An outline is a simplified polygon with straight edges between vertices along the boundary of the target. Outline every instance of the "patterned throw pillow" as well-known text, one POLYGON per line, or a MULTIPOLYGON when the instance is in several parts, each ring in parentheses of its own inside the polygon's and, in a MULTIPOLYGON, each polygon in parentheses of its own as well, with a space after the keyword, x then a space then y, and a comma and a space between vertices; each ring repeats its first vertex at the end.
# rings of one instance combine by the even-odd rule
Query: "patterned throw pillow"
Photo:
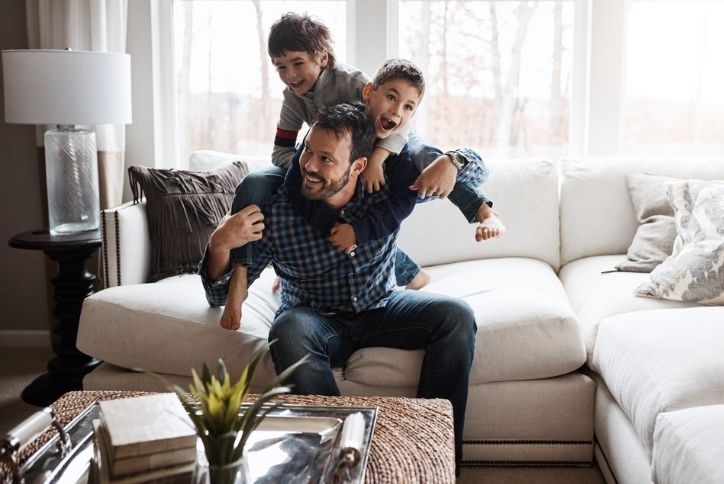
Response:
POLYGON ((681 184, 674 184, 669 187, 667 195, 675 211, 675 221, 677 236, 671 256, 651 272, 649 281, 641 285, 633 291, 637 295, 718 305, 724 304, 724 185, 713 183, 697 183, 689 181, 681 184))
POLYGON ((198 266, 209 238, 223 216, 229 212, 237 185, 248 172, 246 162, 236 161, 224 167, 209 171, 191 171, 168 169, 155 169, 132 165, 128 171, 133 197, 136 202, 145 196, 149 231, 151 242, 151 267, 149 283, 174 275, 196 272, 198 266))

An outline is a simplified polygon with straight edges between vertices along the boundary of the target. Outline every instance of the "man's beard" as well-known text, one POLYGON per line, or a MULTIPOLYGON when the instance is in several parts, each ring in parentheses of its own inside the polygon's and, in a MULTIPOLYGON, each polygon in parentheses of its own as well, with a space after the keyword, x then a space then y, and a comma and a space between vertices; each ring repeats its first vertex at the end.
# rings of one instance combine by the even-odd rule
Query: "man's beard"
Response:
MULTIPOLYGON (((314 193, 309 193, 304 180, 302 183, 302 194, 307 198, 311 200, 324 200, 329 198, 342 190, 349 180, 351 168, 351 164, 345 173, 337 180, 330 182, 323 181, 324 185, 321 190, 314 193)), ((302 168, 302 172, 305 177, 307 172, 302 168)))

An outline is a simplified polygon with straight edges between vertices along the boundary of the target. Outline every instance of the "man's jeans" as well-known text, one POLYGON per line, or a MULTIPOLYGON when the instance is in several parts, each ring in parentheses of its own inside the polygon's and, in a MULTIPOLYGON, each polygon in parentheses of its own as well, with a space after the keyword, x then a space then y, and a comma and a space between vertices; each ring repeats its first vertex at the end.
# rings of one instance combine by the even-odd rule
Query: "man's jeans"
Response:
POLYGON ((284 312, 275 318, 268 340, 275 341, 269 348, 278 374, 309 353, 310 359, 295 372, 286 383, 292 385, 292 392, 300 394, 340 395, 331 368, 344 366, 350 356, 359 349, 367 347, 388 347, 408 350, 425 349, 416 396, 423 398, 442 398, 450 400, 453 406, 456 462, 459 467, 462 455, 462 436, 468 391, 468 382, 475 346, 476 325, 472 308, 462 300, 439 295, 412 291, 397 291, 392 294, 385 307, 360 313, 325 315, 309 307, 295 307, 284 312))

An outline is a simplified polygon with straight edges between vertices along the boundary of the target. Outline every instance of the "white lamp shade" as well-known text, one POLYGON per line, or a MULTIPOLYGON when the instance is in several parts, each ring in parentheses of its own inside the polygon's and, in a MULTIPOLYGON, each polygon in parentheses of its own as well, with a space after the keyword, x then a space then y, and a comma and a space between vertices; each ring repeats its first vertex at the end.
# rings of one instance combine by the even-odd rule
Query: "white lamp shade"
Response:
POLYGON ((6 123, 31 124, 84 125, 132 123, 130 58, 129 54, 83 51, 59 50, 3 50, 2 55, 4 86, 5 118, 6 123))

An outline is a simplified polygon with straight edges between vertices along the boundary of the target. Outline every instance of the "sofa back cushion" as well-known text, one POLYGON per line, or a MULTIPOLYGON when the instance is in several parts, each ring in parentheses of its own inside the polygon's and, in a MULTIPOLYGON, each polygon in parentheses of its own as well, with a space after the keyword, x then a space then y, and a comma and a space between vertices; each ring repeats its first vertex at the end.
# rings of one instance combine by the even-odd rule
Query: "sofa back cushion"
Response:
POLYGON ((503 237, 477 243, 474 238, 476 224, 469 224, 458 209, 449 200, 439 200, 418 204, 411 215, 403 222, 398 244, 419 264, 425 266, 470 260, 500 257, 527 257, 542 260, 557 270, 559 262, 558 166, 554 162, 538 160, 486 160, 490 174, 487 181, 481 186, 482 190, 494 203, 493 207, 499 214, 508 231, 503 237))
POLYGON ((625 254, 633 238, 638 224, 627 186, 627 174, 640 173, 680 178, 711 179, 724 179, 724 158, 648 158, 594 158, 583 160, 566 160, 561 163, 560 219, 561 227, 561 265, 585 257, 600 255, 625 254))

